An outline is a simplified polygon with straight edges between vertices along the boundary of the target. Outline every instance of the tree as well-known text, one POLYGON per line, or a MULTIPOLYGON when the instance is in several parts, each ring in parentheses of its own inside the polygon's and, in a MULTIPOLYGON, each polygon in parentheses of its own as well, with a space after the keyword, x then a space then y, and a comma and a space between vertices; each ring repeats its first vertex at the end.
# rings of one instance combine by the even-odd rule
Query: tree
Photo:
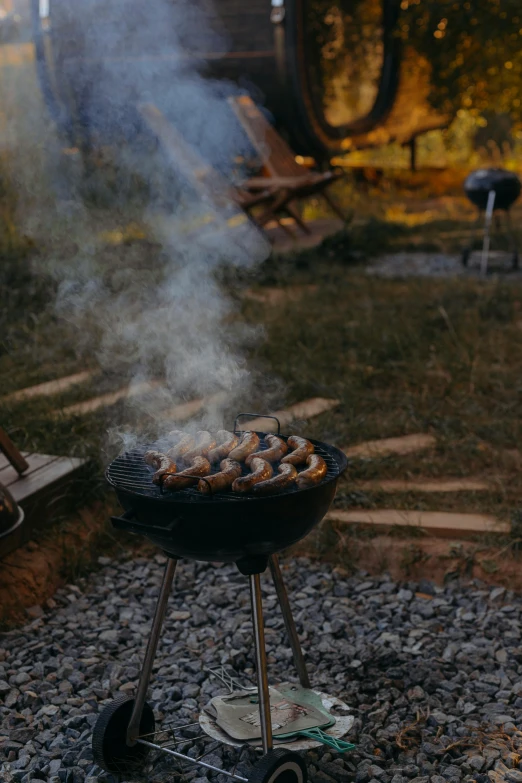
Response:
POLYGON ((493 112, 510 114, 514 121, 522 121, 522 5, 520 0, 467 0, 463 2, 452 0, 402 0, 397 33, 420 54, 425 56, 432 65, 430 102, 437 110, 454 115, 462 108, 469 110, 477 116, 493 112))

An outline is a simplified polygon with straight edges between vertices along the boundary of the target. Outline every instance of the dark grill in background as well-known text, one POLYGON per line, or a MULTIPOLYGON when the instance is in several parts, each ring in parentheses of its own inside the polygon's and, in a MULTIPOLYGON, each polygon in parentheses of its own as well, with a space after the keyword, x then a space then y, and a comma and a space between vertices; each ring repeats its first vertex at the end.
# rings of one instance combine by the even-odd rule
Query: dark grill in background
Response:
MULTIPOLYGON (((512 268, 517 270, 519 265, 518 248, 518 240, 512 227, 510 209, 518 198, 521 191, 521 181, 515 173, 504 169, 496 168, 476 170, 467 177, 464 183, 464 190, 468 199, 479 209, 478 225, 481 224, 483 211, 485 213, 484 222, 481 260, 480 267, 483 274, 487 273, 490 247, 491 219, 496 218, 498 228, 500 228, 500 221, 499 212, 504 212, 505 228, 512 255, 512 268)), ((462 252, 462 262, 464 266, 468 266, 474 247, 473 240, 462 252)))

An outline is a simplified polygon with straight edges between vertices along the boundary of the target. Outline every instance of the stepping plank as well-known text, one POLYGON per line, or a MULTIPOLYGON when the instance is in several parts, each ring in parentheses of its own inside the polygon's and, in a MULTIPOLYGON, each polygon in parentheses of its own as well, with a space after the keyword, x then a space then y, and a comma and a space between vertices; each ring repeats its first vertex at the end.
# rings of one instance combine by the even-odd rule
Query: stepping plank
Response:
POLYGON ((307 293, 312 293, 318 290, 318 286, 314 284, 309 285, 293 286, 282 288, 269 287, 259 290, 246 289, 242 294, 243 298, 269 305, 275 305, 289 301, 298 301, 307 293))
POLYGON ((85 469, 86 460, 82 459, 22 452, 29 465, 28 470, 21 476, 8 464, 0 463, 0 481, 7 486, 16 501, 24 511, 24 520, 21 526, 11 535, 0 537, 0 559, 30 539, 37 529, 52 521, 53 517, 67 510, 67 502, 73 498, 74 483, 85 469))
POLYGON ((445 537, 458 538, 487 533, 501 534, 505 535, 511 533, 511 525, 506 522, 501 522, 492 516, 479 514, 465 513, 418 511, 387 509, 369 510, 331 511, 326 515, 326 519, 344 524, 359 524, 376 529, 389 530, 394 527, 398 526, 424 530, 430 534, 445 537))
POLYGON ((167 410, 161 413, 162 418, 171 420, 177 422, 183 422, 195 416, 208 406, 222 404, 226 399, 226 393, 222 392, 212 396, 194 400, 178 404, 167 410))
POLYGON ((115 246, 136 241, 146 240, 147 236, 146 232, 142 227, 135 223, 131 223, 121 228, 103 232, 99 235, 99 239, 106 244, 115 246))
POLYGON ((408 492, 447 493, 467 491, 487 491, 492 489, 492 485, 481 479, 466 478, 460 479, 424 479, 423 478, 408 480, 382 480, 358 482, 356 486, 363 491, 384 492, 408 492))
POLYGON ((94 412, 102 407, 108 407, 123 399, 140 395, 152 390, 158 386, 160 382, 143 382, 130 386, 126 386, 116 391, 97 396, 88 400, 68 406, 53 413, 57 417, 66 416, 64 417, 88 414, 94 412))
POLYGON ((15 402, 39 396, 48 396, 60 393, 67 390, 75 385, 86 382, 95 376, 95 372, 90 370, 77 373, 58 379, 16 391, 2 398, 2 402, 15 402))
POLYGON ((345 448, 344 451, 348 457, 361 458, 377 458, 392 455, 406 455, 430 448, 434 447, 436 443, 436 438, 428 434, 419 433, 404 436, 364 442, 352 447, 345 448))
MULTIPOLYGON (((296 420, 313 418, 338 406, 341 402, 335 399, 319 398, 311 398, 311 399, 291 405, 286 409, 277 411, 270 415, 279 419, 281 426, 284 427, 296 420)), ((250 429, 262 432, 269 432, 273 431, 278 427, 274 420, 265 416, 260 418, 248 420, 247 418, 241 419, 239 423, 242 429, 250 429)))

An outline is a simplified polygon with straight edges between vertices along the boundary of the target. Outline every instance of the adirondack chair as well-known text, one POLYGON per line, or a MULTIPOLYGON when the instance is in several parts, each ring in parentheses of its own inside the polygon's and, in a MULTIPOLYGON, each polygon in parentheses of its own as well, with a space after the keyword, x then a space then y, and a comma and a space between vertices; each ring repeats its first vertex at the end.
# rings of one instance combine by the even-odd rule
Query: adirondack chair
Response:
POLYGON ((3 453, 7 460, 20 476, 27 470, 29 466, 27 462, 4 430, 0 426, 0 453, 3 453))
MULTIPOLYGON (((154 134, 170 157, 174 167, 199 195, 204 203, 216 208, 223 214, 231 226, 238 225, 242 222, 242 218, 251 220, 258 228, 262 228, 272 217, 272 212, 260 221, 253 211, 254 207, 274 202, 274 193, 269 188, 260 188, 253 192, 234 185, 202 158, 194 147, 190 145, 158 108, 152 104, 144 104, 139 107, 140 113, 150 131, 154 134)), ((290 229, 281 223, 279 216, 273 215, 281 228, 291 234, 290 229)))
POLYGON ((345 175, 342 171, 313 172, 300 165, 295 159, 295 155, 289 146, 248 96, 235 96, 228 99, 230 105, 258 155, 268 176, 249 178, 242 185, 247 192, 255 192, 269 189, 275 196, 259 220, 266 221, 279 212, 285 212, 291 215, 295 221, 305 233, 312 233, 302 219, 294 204, 296 200, 316 195, 321 195, 336 215, 345 222, 346 217, 326 190, 331 184, 345 175))

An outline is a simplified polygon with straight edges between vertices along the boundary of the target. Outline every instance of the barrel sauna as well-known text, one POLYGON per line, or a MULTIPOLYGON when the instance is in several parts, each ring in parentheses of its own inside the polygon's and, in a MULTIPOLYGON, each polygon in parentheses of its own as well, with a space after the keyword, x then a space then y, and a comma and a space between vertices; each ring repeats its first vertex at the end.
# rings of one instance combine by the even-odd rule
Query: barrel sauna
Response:
POLYGON ((401 51, 396 31, 398 0, 214 0, 195 3, 177 0, 31 0, 38 70, 44 96, 52 115, 73 146, 87 138, 106 145, 138 133, 137 101, 151 100, 186 132, 190 132, 191 101, 190 88, 192 74, 200 74, 213 82, 214 88, 208 92, 208 121, 227 110, 223 97, 242 89, 267 108, 277 125, 286 130, 297 152, 325 160, 350 148, 350 139, 358 138, 358 146, 364 146, 364 136, 383 124, 393 108, 399 82, 401 51))

